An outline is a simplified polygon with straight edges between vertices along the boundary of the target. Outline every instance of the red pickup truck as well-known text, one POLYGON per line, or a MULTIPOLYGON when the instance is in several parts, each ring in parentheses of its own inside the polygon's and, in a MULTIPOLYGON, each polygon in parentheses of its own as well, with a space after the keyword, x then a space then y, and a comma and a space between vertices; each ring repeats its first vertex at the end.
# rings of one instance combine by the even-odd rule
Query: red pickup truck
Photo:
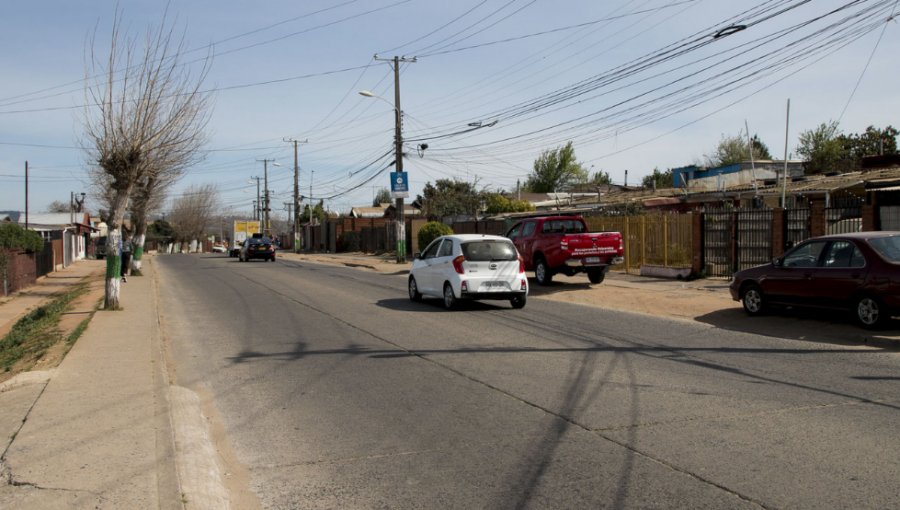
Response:
POLYGON ((619 232, 589 233, 583 218, 579 216, 546 216, 525 218, 516 223, 506 234, 514 243, 524 261, 526 270, 534 270, 537 284, 546 285, 551 283, 554 274, 561 273, 569 276, 582 272, 586 272, 591 283, 596 284, 602 282, 611 265, 622 262, 624 253, 623 239, 619 232))

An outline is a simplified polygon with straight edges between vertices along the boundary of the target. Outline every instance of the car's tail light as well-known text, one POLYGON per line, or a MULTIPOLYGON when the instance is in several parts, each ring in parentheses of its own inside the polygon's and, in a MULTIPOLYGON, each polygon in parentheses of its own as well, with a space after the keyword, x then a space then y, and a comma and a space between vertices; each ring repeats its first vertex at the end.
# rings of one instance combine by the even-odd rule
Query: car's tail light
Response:
POLYGON ((466 293, 464 292, 468 292, 468 282, 464 280, 461 283, 461 292, 466 293))
POLYGON ((525 273, 525 266, 523 257, 520 255, 518 256, 519 268, 519 273, 525 273))
POLYGON ((560 246, 563 251, 568 251, 568 239, 564 238, 563 238, 560 243, 560 246))
POLYGON ((527 281, 524 277, 520 282, 520 290, 524 291, 525 290, 527 289, 527 281))
POLYGON ((461 255, 453 259, 452 263, 455 271, 459 274, 464 274, 463 262, 465 261, 465 257, 461 255))

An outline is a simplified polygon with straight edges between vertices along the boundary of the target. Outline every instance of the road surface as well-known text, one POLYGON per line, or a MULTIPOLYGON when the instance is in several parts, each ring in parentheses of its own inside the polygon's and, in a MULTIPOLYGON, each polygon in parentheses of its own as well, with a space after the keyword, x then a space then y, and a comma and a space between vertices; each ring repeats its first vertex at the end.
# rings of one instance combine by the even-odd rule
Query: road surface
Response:
POLYGON ((815 341, 815 330, 803 341, 724 330, 711 326, 534 298, 520 311, 504 303, 474 303, 457 312, 445 312, 438 301, 411 303, 406 296, 405 277, 287 260, 242 263, 219 254, 158 256, 154 259, 160 279, 160 311, 174 382, 206 398, 213 432, 218 429, 226 475, 245 485, 265 508, 900 508, 900 356, 896 350, 815 341))

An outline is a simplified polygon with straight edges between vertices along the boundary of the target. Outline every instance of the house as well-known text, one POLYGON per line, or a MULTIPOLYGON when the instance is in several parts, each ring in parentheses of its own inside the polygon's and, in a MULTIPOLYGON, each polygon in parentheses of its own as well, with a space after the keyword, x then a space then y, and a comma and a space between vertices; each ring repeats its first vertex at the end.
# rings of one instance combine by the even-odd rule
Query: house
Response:
POLYGON ((387 210, 391 205, 390 203, 382 203, 377 206, 369 207, 355 207, 351 209, 350 217, 355 218, 384 218, 387 210))
POLYGON ((86 258, 90 244, 91 233, 98 230, 91 224, 91 219, 87 213, 76 213, 72 212, 60 213, 46 213, 28 214, 26 223, 26 215, 19 211, 0 211, 0 221, 12 222, 39 233, 46 242, 61 241, 62 247, 61 260, 54 260, 54 266, 66 267, 74 261, 86 258))

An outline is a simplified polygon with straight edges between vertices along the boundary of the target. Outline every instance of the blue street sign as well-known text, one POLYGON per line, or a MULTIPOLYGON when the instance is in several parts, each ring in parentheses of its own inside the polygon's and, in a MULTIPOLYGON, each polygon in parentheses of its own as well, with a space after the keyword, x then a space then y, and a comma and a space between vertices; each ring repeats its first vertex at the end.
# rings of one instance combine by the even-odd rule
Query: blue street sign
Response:
POLYGON ((408 176, 407 172, 390 172, 391 186, 391 193, 393 198, 407 198, 409 190, 408 181, 408 176))

